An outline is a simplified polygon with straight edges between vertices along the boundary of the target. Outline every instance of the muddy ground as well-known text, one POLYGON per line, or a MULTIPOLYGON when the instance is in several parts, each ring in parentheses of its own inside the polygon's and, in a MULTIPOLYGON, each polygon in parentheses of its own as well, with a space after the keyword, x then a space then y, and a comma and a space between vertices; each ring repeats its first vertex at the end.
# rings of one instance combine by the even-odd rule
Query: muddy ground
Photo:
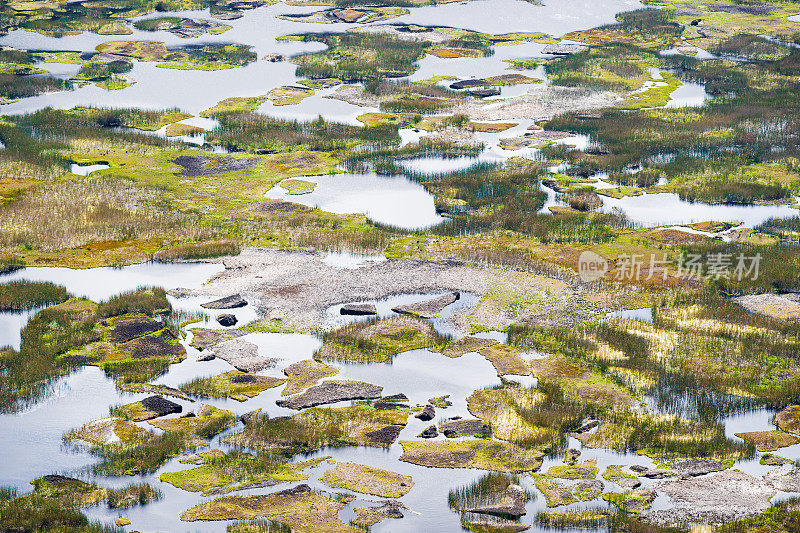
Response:
POLYGON ((406 260, 391 260, 351 270, 334 268, 323 263, 324 253, 317 252, 246 249, 239 256, 216 259, 225 265, 225 270, 211 279, 202 287, 185 293, 214 299, 238 293, 249 299, 257 299, 265 317, 286 319, 297 330, 309 331, 326 322, 325 310, 332 306, 348 302, 379 299, 400 294, 457 291, 472 293, 482 297, 491 291, 524 287, 531 293, 540 293, 542 304, 524 317, 493 316, 495 309, 461 311, 451 319, 460 330, 467 330, 470 321, 497 320, 497 327, 518 320, 536 324, 566 324, 585 319, 606 310, 588 301, 586 288, 563 280, 530 273, 487 267, 483 268, 456 262, 429 262, 406 260))

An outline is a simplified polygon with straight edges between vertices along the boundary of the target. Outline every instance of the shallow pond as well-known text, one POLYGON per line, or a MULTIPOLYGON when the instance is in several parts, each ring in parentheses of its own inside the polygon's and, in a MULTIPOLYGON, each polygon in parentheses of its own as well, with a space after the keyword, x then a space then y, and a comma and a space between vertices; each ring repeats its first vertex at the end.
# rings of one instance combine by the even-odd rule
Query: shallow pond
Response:
POLYGON ((741 222, 747 227, 753 227, 771 218, 791 217, 797 214, 797 210, 787 205, 746 205, 694 203, 682 200, 674 193, 657 193, 625 197, 619 199, 603 197, 603 211, 609 212, 616 208, 622 211, 633 221, 646 227, 673 224, 684 224, 712 220, 726 222, 741 222))
POLYGON ((396 22, 424 25, 445 25, 494 34, 538 31, 559 37, 566 33, 605 24, 613 23, 618 12, 639 9, 643 5, 637 0, 619 0, 600 2, 589 0, 565 0, 544 2, 541 6, 535 3, 518 0, 475 0, 468 2, 450 3, 445 5, 416 8, 408 15, 392 20, 396 22))
POLYGON ((301 178, 316 183, 313 192, 305 194, 290 194, 278 184, 266 193, 267 198, 294 202, 339 214, 356 213, 364 214, 371 220, 378 223, 411 230, 428 228, 442 223, 445 219, 436 213, 433 196, 421 185, 402 176, 384 176, 373 173, 360 174, 344 173, 301 178))

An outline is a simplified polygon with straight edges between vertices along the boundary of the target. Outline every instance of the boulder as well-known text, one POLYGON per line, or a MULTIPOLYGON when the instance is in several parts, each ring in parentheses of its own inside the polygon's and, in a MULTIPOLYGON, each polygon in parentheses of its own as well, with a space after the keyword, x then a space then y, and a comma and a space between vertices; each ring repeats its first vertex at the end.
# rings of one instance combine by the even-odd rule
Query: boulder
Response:
POLYGON ((408 397, 405 394, 401 393, 383 397, 381 401, 390 402, 401 402, 408 401, 408 397))
POLYGON ((421 432, 418 436, 422 438, 436 438, 439 434, 437 429, 435 425, 431 425, 421 432))
POLYGON ((166 399, 164 397, 156 395, 143 399, 140 403, 149 411, 156 414, 157 417, 164 416, 170 414, 179 413, 183 410, 181 405, 166 399))
POLYGON ((488 88, 486 89, 477 89, 469 91, 469 94, 475 97, 484 98, 493 96, 497 96, 501 94, 501 90, 494 88, 488 88))
POLYGON ((433 406, 428 403, 420 412, 415 415, 415 417, 423 421, 428 421, 432 420, 435 416, 435 410, 433 406))
POLYGON ((460 292, 453 292, 434 298, 412 304, 396 306, 391 310, 397 313, 418 316, 424 318, 434 318, 442 309, 460 299, 460 292))
POLYGON ((363 303, 359 304, 345 304, 340 309, 340 315, 365 316, 377 315, 377 310, 375 304, 369 303, 363 303))
POLYGON ((227 327, 234 326, 238 321, 235 315, 226 313, 218 316, 216 320, 221 326, 227 327))
POLYGON ((243 307, 247 305, 247 301, 239 294, 236 294, 201 304, 201 307, 208 309, 230 309, 243 307))

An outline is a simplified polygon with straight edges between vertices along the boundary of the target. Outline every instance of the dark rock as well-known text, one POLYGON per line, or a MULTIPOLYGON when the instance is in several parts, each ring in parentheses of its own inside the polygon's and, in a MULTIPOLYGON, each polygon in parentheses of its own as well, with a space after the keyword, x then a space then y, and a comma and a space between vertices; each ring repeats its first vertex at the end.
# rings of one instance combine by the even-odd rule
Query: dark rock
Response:
POLYGON ((197 359, 197 361, 204 362, 210 361, 215 359, 217 357, 213 354, 209 353, 197 359))
POLYGON ((511 484, 508 487, 501 501, 497 504, 467 509, 467 512, 483 514, 488 514, 503 517, 519 518, 521 516, 526 514, 526 510, 525 505, 528 499, 526 493, 519 485, 511 484))
POLYGON ((340 309, 340 314, 343 315, 362 316, 377 315, 377 310, 375 305, 370 303, 362 303, 360 304, 347 304, 343 305, 340 309))
POLYGON ((181 405, 166 399, 161 396, 156 395, 143 399, 140 403, 149 411, 157 414, 158 417, 170 414, 179 413, 183 410, 181 405))
POLYGON ((238 321, 235 315, 226 313, 218 316, 216 320, 221 326, 227 327, 234 326, 238 321))
POLYGON ((247 305, 247 301, 239 294, 235 294, 202 304, 201 307, 209 309, 230 309, 243 307, 247 305))
POLYGON ((486 80, 482 79, 468 79, 466 80, 461 80, 454 82, 450 84, 450 88, 456 90, 468 88, 483 87, 487 85, 486 80))
POLYGON ((497 96, 501 94, 501 90, 494 88, 490 88, 486 89, 481 89, 473 90, 469 91, 469 94, 476 97, 483 98, 493 96, 497 96))
POLYGON ((382 387, 359 381, 327 381, 291 398, 275 401, 279 406, 297 410, 324 404, 347 400, 362 400, 380 398, 382 387))
POLYGON ((490 432, 490 426, 486 424, 481 420, 477 419, 469 419, 453 420, 451 419, 441 424, 440 428, 446 437, 451 438, 463 436, 488 435, 490 432))
MULTIPOLYGON (((115 320, 113 328, 110 333, 109 337, 112 342, 119 343, 124 343, 143 336, 160 330, 164 328, 164 324, 149 317, 134 316, 132 317, 121 317, 115 320)), ((111 326, 108 322, 104 321, 106 327, 111 326)))
POLYGON ((420 412, 415 415, 415 417, 423 421, 428 421, 432 420, 435 416, 435 410, 433 406, 428 403, 420 412))
POLYGON ((691 27, 692 26, 697 26, 701 24, 702 23, 702 19, 695 19, 690 22, 691 27))
POLYGON ((404 426, 394 425, 388 425, 381 429, 369 432, 365 434, 365 438, 374 443, 390 445, 397 439, 404 426))
POLYGON ((403 393, 382 397, 382 401, 389 402, 399 402, 408 401, 408 397, 404 394, 403 393))
POLYGON ((397 313, 418 316, 424 318, 434 318, 442 309, 460 299, 460 292, 453 292, 435 298, 412 304, 396 306, 391 310, 397 313))
POLYGON ((439 434, 437 429, 435 425, 431 425, 421 432, 418 436, 422 438, 436 438, 439 434))
POLYGON ((301 484, 297 486, 289 489, 276 492, 275 495, 286 496, 294 496, 312 491, 311 487, 306 484, 301 484))

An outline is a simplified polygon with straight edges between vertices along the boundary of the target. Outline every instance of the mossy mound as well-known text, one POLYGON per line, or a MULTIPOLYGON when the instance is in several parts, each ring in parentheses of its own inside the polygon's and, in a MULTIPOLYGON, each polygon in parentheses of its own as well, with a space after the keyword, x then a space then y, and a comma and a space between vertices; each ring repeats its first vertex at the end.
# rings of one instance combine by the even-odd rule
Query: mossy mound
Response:
POLYGON ((459 339, 449 344, 442 349, 441 353, 447 357, 456 358, 468 353, 475 352, 491 347, 500 343, 493 339, 486 339, 477 337, 467 336, 459 339))
POLYGON ((223 398, 230 398, 242 402, 254 397, 266 390, 282 385, 287 380, 277 378, 246 373, 236 370, 232 370, 216 376, 194 380, 181 386, 180 390, 188 394, 202 397, 223 398))
POLYGON ((748 442, 753 443, 757 450, 762 452, 769 451, 773 451, 783 447, 794 445, 800 442, 800 438, 785 432, 777 430, 770 431, 750 432, 736 433, 735 435, 748 442))
POLYGON ((399 460, 422 466, 445 468, 476 468, 501 472, 519 473, 536 471, 541 465, 543 454, 536 450, 524 449, 510 443, 487 440, 465 440, 456 442, 430 441, 400 441, 404 451, 399 460))
POLYGON ((800 435, 800 405, 792 405, 787 407, 775 415, 773 422, 779 429, 795 435, 800 435))
POLYGON ((111 417, 93 421, 86 424, 75 430, 71 431, 64 435, 64 439, 74 441, 82 441, 94 445, 106 445, 119 444, 124 446, 133 444, 141 441, 148 433, 146 430, 138 426, 131 421, 118 418, 111 417))
POLYGON ((327 471, 320 479, 324 483, 330 487, 341 488, 357 492, 388 498, 397 498, 405 495, 414 485, 411 476, 406 476, 389 471, 353 463, 337 463, 336 467, 327 471))
POLYGON ((558 481, 547 475, 542 475, 538 474, 534 476, 536 486, 545 496, 547 501, 548 507, 554 507, 571 504, 581 501, 589 501, 599 497, 603 489, 603 483, 598 480, 581 480, 573 484, 568 485, 558 481))
POLYGON ((520 356, 520 352, 512 347, 504 344, 497 344, 477 350, 496 368, 498 376, 511 375, 531 375, 531 368, 520 356))
POLYGON ((282 396, 287 396, 301 392, 314 385, 321 379, 335 375, 339 373, 339 369, 321 362, 310 360, 304 360, 293 364, 283 370, 283 373, 287 376, 288 381, 282 392, 282 396))
POLYGON ((291 417, 282 417, 271 419, 264 417, 252 419, 246 424, 243 431, 224 438, 224 443, 265 451, 293 454, 310 452, 326 446, 387 446, 395 440, 406 423, 411 410, 406 408, 379 410, 368 404, 336 408, 313 408, 305 410, 291 417))
POLYGON ((546 474, 551 477, 570 480, 581 479, 593 479, 597 476, 598 468, 593 464, 588 462, 581 465, 556 465, 549 468, 546 474))
POLYGON ((167 432, 173 432, 209 438, 232 426, 236 423, 236 417, 233 412, 215 407, 204 403, 198 410, 195 416, 190 416, 178 418, 171 418, 156 420, 152 420, 148 423, 167 432))
POLYGON ((537 442, 546 443, 558 438, 556 429, 544 424, 538 424, 535 419, 525 416, 525 412, 530 412, 537 405, 545 403, 546 395, 539 390, 517 387, 497 387, 476 391, 467 398, 469 412, 475 416, 491 424, 494 437, 503 440, 514 442, 537 442))
POLYGON ((406 351, 439 345, 445 341, 428 322, 407 316, 399 316, 386 319, 369 320, 348 325, 333 331, 327 332, 323 335, 325 343, 313 358, 319 360, 358 362, 389 362, 394 355, 406 351))
POLYGON ((214 449, 214 453, 202 452, 191 456, 190 462, 201 465, 194 468, 161 474, 160 480, 190 492, 201 492, 204 496, 275 485, 281 483, 307 479, 308 476, 302 473, 304 469, 315 466, 327 458, 323 457, 296 463, 290 463, 270 455, 256 456, 241 452, 231 452, 226 454, 214 449))
POLYGON ((622 493, 607 493, 603 494, 603 499, 609 502, 626 512, 633 513, 639 513, 650 508, 656 496, 656 492, 650 491, 639 490, 635 491, 622 493))
MULTIPOLYGON (((180 518, 185 521, 212 520, 240 520, 266 518, 298 531, 325 533, 341 532, 346 533, 360 533, 364 530, 348 526, 339 520, 338 513, 346 504, 312 490, 308 485, 299 485, 294 488, 266 495, 221 497, 193 507, 184 512, 180 518)), ((236 524, 228 530, 232 533, 248 533, 259 529, 252 529, 246 524, 236 524)))

